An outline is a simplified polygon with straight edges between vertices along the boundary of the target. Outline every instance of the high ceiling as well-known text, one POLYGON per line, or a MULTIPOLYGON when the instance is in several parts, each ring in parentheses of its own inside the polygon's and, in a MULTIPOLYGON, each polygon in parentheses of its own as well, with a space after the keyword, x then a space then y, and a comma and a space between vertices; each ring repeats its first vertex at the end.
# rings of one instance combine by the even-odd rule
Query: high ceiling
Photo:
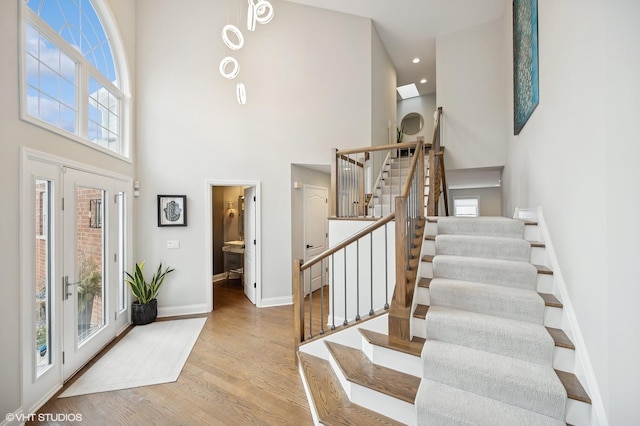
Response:
POLYGON ((506 0, 285 0, 291 2, 336 11, 372 19, 397 71, 397 86, 415 83, 421 95, 434 93, 436 89, 436 65, 435 37, 502 17, 504 11, 506 0), (413 65, 412 60, 416 57, 420 57, 420 63, 413 65), (419 84, 424 77, 428 80, 426 84, 419 84))

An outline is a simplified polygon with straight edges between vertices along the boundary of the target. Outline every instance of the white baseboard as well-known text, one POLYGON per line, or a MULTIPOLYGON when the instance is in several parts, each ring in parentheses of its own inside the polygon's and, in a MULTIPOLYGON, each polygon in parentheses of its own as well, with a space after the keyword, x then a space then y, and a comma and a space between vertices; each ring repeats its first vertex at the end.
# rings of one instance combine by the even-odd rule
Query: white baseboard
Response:
POLYGON ((19 409, 11 413, 7 413, 0 423, 0 426, 19 425, 24 425, 26 420, 34 420, 27 417, 23 412, 22 406, 19 409))
POLYGON ((278 306, 289 305, 293 304, 293 296, 283 296, 285 297, 264 298, 260 300, 257 306, 261 308, 266 307, 273 307, 278 306))
POLYGON ((170 307, 166 307, 158 308, 158 317, 167 317, 198 314, 206 313, 210 312, 208 309, 207 304, 197 304, 195 305, 178 306, 170 307))
POLYGON ((592 424, 598 424, 601 426, 608 426, 608 421, 594 371, 592 365, 576 314, 569 295, 555 252, 548 229, 545 222, 541 207, 538 207, 537 216, 538 227, 545 245, 547 258, 549 259, 550 267, 553 271, 554 285, 560 295, 563 306, 564 315, 568 324, 573 342, 576 348, 575 367, 576 374, 584 385, 592 401, 592 424))
POLYGON ((223 271, 223 273, 217 274, 212 276, 212 282, 214 282, 221 281, 226 279, 226 275, 223 271))

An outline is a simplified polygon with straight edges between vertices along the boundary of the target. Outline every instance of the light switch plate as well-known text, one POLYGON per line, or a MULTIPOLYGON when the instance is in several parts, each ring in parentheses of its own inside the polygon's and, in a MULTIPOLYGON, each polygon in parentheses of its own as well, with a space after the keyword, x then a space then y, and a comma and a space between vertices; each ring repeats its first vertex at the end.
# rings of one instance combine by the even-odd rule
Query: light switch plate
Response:
POLYGON ((179 240, 171 240, 167 241, 167 248, 170 249, 178 249, 180 248, 180 244, 179 240))

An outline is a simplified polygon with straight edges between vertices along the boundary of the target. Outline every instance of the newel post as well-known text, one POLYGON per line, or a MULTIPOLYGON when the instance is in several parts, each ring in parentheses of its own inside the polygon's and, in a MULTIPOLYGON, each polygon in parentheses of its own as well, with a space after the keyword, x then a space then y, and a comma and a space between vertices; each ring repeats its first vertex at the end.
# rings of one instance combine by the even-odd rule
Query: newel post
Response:
POLYGON ((411 300, 407 293, 407 274, 408 256, 406 240, 407 236, 407 198, 403 197, 396 197, 395 212, 395 241, 396 283, 388 315, 388 332, 390 337, 399 340, 410 341, 410 328, 411 300))

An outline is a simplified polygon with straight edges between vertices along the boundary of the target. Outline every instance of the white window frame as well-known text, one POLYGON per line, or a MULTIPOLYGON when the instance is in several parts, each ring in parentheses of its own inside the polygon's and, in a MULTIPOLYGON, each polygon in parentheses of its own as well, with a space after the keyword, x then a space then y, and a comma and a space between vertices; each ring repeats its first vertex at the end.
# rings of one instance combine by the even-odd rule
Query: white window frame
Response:
POLYGON ((82 53, 72 47, 43 20, 27 6, 25 1, 20 1, 20 47, 19 51, 20 59, 20 119, 109 155, 131 163, 131 99, 129 85, 128 69, 120 36, 109 9, 103 0, 91 0, 93 6, 100 19, 105 33, 109 37, 112 55, 118 82, 121 88, 117 87, 110 81, 87 60, 82 53), (41 33, 62 52, 76 62, 76 83, 77 87, 76 106, 76 134, 28 114, 27 95, 26 60, 26 51, 27 47, 26 34, 27 23, 41 33), (120 151, 114 151, 104 147, 88 139, 89 118, 88 113, 89 96, 88 89, 89 75, 118 99, 118 130, 120 151))
POLYGON ((453 212, 455 217, 476 217, 480 216, 479 197, 477 196, 465 196, 463 197, 454 197, 453 200, 453 212), (476 213, 475 215, 465 214, 458 214, 457 211, 457 201, 462 201, 464 200, 475 200, 476 208, 476 213))

